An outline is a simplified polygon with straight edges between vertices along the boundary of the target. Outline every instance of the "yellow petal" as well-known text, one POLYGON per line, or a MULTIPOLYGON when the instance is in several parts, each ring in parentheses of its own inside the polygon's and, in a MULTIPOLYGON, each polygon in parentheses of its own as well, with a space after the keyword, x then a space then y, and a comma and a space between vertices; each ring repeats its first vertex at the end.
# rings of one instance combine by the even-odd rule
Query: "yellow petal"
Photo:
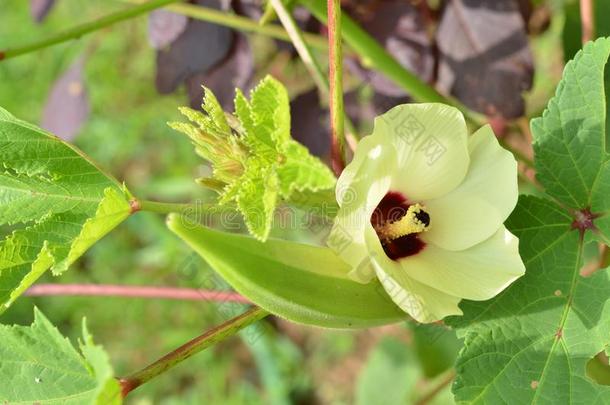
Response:
POLYGON ((420 282, 448 294, 472 300, 486 300, 495 296, 507 287, 525 272, 525 267, 519 255, 518 248, 518 239, 511 234, 505 227, 501 226, 499 230, 488 239, 468 249, 460 251, 449 251, 433 245, 428 245, 419 253, 399 260, 403 273, 420 282))
POLYGON ((440 198, 423 202, 431 219, 431 225, 429 231, 422 235, 423 240, 448 250, 463 250, 489 238, 506 219, 515 207, 518 197, 517 164, 512 154, 500 146, 491 128, 487 125, 478 130, 470 139, 469 146, 471 157, 470 167, 464 180, 455 190, 440 198))
POLYGON ((364 238, 365 230, 372 227, 370 223, 371 214, 388 191, 390 186, 391 174, 395 168, 396 160, 395 150, 391 146, 379 143, 379 138, 370 136, 363 139, 359 144, 353 160, 344 170, 338 180, 336 192, 338 204, 341 206, 326 244, 355 269, 350 275, 358 282, 367 282, 374 278, 374 271, 368 266, 361 266, 367 255, 364 238))
POLYGON ((392 180, 392 190, 401 192, 412 202, 436 198, 448 193, 461 183, 467 171, 469 162, 467 130, 463 115, 455 108, 441 104, 430 103, 426 104, 411 104, 401 105, 376 118, 375 123, 374 135, 382 138, 384 143, 392 144, 397 152, 398 164, 392 180))
POLYGON ((376 234, 372 231, 368 233, 366 238, 370 256, 369 257, 377 276, 385 291, 400 308, 419 322, 426 323, 437 321, 451 315, 460 315, 463 313, 458 306, 461 298, 447 294, 434 288, 419 282, 409 276, 398 262, 393 261, 386 256, 376 234))

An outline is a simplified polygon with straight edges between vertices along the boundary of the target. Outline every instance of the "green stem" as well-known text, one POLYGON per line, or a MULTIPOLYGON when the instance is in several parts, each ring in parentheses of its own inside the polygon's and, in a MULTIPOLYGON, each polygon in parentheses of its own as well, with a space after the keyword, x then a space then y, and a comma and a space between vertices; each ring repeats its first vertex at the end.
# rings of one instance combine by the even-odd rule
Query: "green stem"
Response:
POLYGON ((269 0, 291 40, 293 45, 315 82, 323 98, 328 97, 329 91, 329 84, 320 66, 312 54, 304 39, 303 34, 284 4, 282 0, 269 0))
MULTIPOLYGON (((369 68, 378 70, 404 89, 417 101, 424 102, 440 102, 448 104, 455 104, 439 93, 433 88, 403 67, 372 37, 350 18, 344 15, 341 19, 341 33, 344 39, 350 46, 362 59, 369 68)), ((300 0, 300 2, 314 14, 316 18, 323 22, 327 22, 326 8, 323 0, 300 0)))
POLYGON ((79 25, 68 30, 48 37, 39 41, 15 48, 0 51, 0 60, 11 58, 68 41, 73 39, 77 39, 87 34, 125 20, 129 19, 180 0, 152 0, 145 3, 141 4, 122 10, 83 24, 79 25))
MULTIPOLYGON (((229 27, 240 31, 257 33, 288 42, 292 41, 290 35, 280 26, 269 24, 265 25, 261 25, 257 22, 247 18, 212 9, 190 4, 175 4, 167 7, 168 10, 193 18, 229 27)), ((311 47, 326 51, 328 48, 328 42, 323 36, 307 33, 303 33, 303 41, 311 47)))
MULTIPOLYGON (((485 122, 485 118, 480 114, 471 110, 454 98, 442 95, 433 87, 420 79, 414 74, 406 69, 372 37, 348 16, 343 15, 341 19, 341 35, 350 47, 361 59, 368 68, 379 71, 409 93, 414 100, 420 102, 437 102, 452 105, 460 109, 464 114, 470 123, 478 127, 485 122)), ((323 0, 299 0, 316 18, 323 22, 327 21, 327 11, 323 0)), ((502 145, 513 153, 528 166, 533 167, 531 160, 509 145, 502 145)))
POLYGON ((159 213, 163 214, 176 213, 180 213, 186 210, 191 210, 195 207, 191 204, 169 203, 158 202, 143 200, 132 200, 131 203, 132 208, 132 212, 145 211, 159 213))
POLYGON ((332 159, 334 168, 336 173, 340 174, 344 167, 345 163, 345 144, 344 119, 343 86, 342 32, 341 24, 342 20, 340 0, 327 0, 327 20, 329 43, 329 55, 330 107, 330 112, 332 139, 332 159))
MULTIPOLYGON (((355 53, 359 55, 364 65, 371 69, 379 71, 406 91, 416 102, 439 102, 455 106, 461 110, 470 121, 479 125, 484 121, 481 115, 470 110, 457 100, 451 97, 447 97, 441 94, 434 88, 406 69, 390 54, 369 34, 348 16, 343 15, 341 19, 341 33, 345 41, 355 53)), ((299 2, 312 12, 316 18, 323 22, 327 22, 326 8, 323 0, 299 0, 299 2)))
MULTIPOLYGON (((269 0, 272 6, 289 36, 298 54, 313 78, 321 97, 328 100, 330 92, 330 85, 328 80, 322 69, 310 50, 304 37, 304 33, 300 29, 292 17, 289 11, 285 6, 282 0, 269 0)), ((345 121, 345 125, 354 144, 357 143, 355 126, 346 116, 345 121)))
POLYGON ((225 212, 230 212, 234 211, 234 208, 221 206, 213 203, 204 203, 200 201, 193 203, 169 203, 135 199, 130 201, 132 213, 143 211, 153 212, 162 214, 181 213, 188 216, 192 216, 204 214, 213 214, 225 212))
POLYGON ((252 324, 269 315, 267 311, 259 307, 254 307, 241 315, 231 319, 224 323, 208 331, 196 338, 190 341, 143 369, 129 376, 119 380, 122 388, 123 397, 127 396, 133 390, 200 352, 209 347, 234 335, 239 331, 252 324))

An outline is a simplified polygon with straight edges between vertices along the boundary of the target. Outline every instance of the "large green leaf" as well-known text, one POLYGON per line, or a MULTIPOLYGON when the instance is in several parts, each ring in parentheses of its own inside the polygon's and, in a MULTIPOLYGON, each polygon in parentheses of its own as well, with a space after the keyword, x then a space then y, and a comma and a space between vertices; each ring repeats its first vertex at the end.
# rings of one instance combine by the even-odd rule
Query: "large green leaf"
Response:
POLYGON ((555 97, 550 100, 542 117, 532 120, 531 125, 534 136, 535 161, 538 179, 545 187, 547 194, 574 209, 590 208, 593 212, 604 212, 610 210, 610 199, 606 197, 610 188, 610 157, 605 148, 605 135, 606 103, 604 89, 604 69, 610 53, 610 39, 601 39, 587 45, 565 68, 563 77, 557 89, 555 97))
POLYGON ((604 91, 604 69, 610 54, 610 39, 602 39, 585 46, 565 68, 564 77, 542 118, 532 121, 538 178, 552 199, 522 196, 506 225, 520 240, 520 252, 527 269, 525 275, 494 299, 484 302, 462 302, 464 316, 447 320, 466 340, 457 362, 457 377, 453 389, 459 403, 522 403, 577 404, 610 403, 610 387, 599 385, 585 375, 587 362, 610 345, 610 270, 604 268, 585 278, 580 275, 585 241, 594 237, 607 242, 610 229, 608 214, 610 207, 610 157, 606 152, 606 103, 604 91))
POLYGON ((226 233, 195 225, 177 215, 171 215, 168 220, 168 226, 207 261, 216 271, 240 293, 269 312, 296 322, 334 328, 355 328, 387 324, 408 318, 390 299, 378 282, 361 284, 348 279, 347 275, 351 268, 335 255, 330 249, 278 240, 269 240, 264 243, 247 236, 226 233))
POLYGON ((12 326, 0 325, 0 404, 79 404, 117 405, 123 403, 119 384, 114 378, 107 354, 100 346, 95 346, 83 322, 83 340, 80 344, 80 353, 72 345, 39 311, 35 309, 35 320, 31 326, 12 326))
POLYGON ((520 252, 527 268, 526 274, 510 288, 490 302, 468 302, 462 305, 464 317, 450 320, 466 338, 465 345, 457 364, 458 378, 454 388, 457 400, 472 403, 496 403, 506 401, 520 403, 595 403, 594 398, 610 400, 610 387, 599 386, 585 376, 586 362, 610 343, 610 274, 607 270, 599 271, 589 278, 579 276, 582 248, 579 233, 571 228, 572 218, 557 205, 547 200, 534 197, 522 197, 507 224, 510 230, 520 238, 520 252))
POLYGON ((0 172, 0 225, 12 225, 14 230, 0 241, 0 313, 8 306, 39 277, 50 267, 55 274, 60 274, 95 242, 129 216, 130 210, 127 193, 116 180, 105 174, 80 152, 58 138, 16 118, 0 108, 0 150, 2 157, 0 172))

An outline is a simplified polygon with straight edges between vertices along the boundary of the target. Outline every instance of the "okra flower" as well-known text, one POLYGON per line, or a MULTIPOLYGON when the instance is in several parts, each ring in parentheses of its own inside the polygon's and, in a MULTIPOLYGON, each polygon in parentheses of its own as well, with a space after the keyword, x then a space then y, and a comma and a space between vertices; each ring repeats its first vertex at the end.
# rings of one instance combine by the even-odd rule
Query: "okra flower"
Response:
POLYGON ((353 269, 349 276, 363 283, 372 282, 376 276, 385 290, 398 306, 419 322, 432 322, 450 315, 462 315, 458 304, 461 299, 486 300, 498 294, 524 273, 525 269, 518 251, 518 240, 502 224, 515 207, 518 197, 516 161, 512 155, 500 146, 491 128, 487 124, 469 137, 463 116, 457 109, 440 104, 410 104, 398 106, 376 119, 373 134, 364 138, 359 144, 352 161, 340 176, 337 185, 337 199, 340 206, 328 243, 353 269))

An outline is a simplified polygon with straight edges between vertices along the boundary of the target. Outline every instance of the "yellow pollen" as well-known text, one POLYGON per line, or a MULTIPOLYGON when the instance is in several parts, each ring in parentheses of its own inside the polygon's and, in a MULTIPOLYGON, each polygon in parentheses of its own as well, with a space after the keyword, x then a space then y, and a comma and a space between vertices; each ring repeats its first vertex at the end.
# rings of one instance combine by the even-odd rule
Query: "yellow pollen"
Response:
POLYGON ((389 240, 393 240, 410 234, 424 232, 428 230, 429 226, 424 223, 416 217, 416 214, 422 212, 424 207, 418 203, 416 203, 408 208, 407 213, 399 220, 393 222, 389 222, 383 225, 378 231, 383 239, 389 240))

